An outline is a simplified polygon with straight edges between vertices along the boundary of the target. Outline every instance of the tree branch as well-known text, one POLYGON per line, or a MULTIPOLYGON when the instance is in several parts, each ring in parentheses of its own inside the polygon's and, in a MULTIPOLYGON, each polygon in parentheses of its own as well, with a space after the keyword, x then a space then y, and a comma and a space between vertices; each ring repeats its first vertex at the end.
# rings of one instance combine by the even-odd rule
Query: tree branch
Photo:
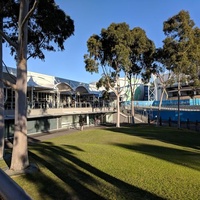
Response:
POLYGON ((11 83, 11 82, 4 79, 0 79, 0 81, 4 83, 6 85, 10 87, 14 90, 16 90, 17 89, 16 84, 11 83))
POLYGON ((17 46, 18 44, 14 42, 1 30, 0 31, 0 36, 1 34, 3 38, 12 46, 17 50, 17 46))
MULTIPOLYGON (((30 54, 27 58, 28 61, 31 57, 38 55, 39 54, 35 52, 35 53, 30 54)), ((43 39, 38 46, 40 48, 44 42, 45 38, 43 38, 43 39)))
POLYGON ((23 20, 21 25, 21 29, 23 29, 24 25, 33 13, 39 2, 39 0, 35 0, 35 1, 32 8, 30 10, 27 14, 23 20))
POLYGON ((126 85, 127 80, 127 76, 125 72, 125 74, 124 83, 120 90, 119 89, 119 94, 121 94, 124 89, 126 85))
MULTIPOLYGON (((1 80, 0 78, 0 81, 4 83, 6 85, 10 87, 14 90, 16 90, 16 84, 14 84, 9 81, 2 78, 1 80)), ((8 69, 6 65, 2 59, 2 62, 6 70, 8 75, 9 75, 11 79, 14 79, 12 80, 16 82, 16 79, 13 78, 8 69)))

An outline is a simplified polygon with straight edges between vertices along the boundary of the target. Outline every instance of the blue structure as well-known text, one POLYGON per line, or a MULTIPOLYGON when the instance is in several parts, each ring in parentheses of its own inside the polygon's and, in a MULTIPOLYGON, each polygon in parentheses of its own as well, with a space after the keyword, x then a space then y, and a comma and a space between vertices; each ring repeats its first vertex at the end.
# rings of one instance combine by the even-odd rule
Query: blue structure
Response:
MULTIPOLYGON (((200 111, 182 111, 181 109, 180 114, 180 118, 181 122, 187 122, 188 119, 191 122, 196 122, 196 121, 200 122, 200 111)), ((160 114, 160 118, 161 117, 163 121, 168 121, 170 119, 173 121, 178 121, 178 111, 174 110, 161 110, 160 114)), ((153 111, 153 119, 156 119, 158 115, 158 111, 154 110, 153 111)))
MULTIPOLYGON (((181 109, 180 110, 180 118, 182 122, 186 122, 188 120, 192 122, 200 121, 200 99, 196 98, 197 99, 192 99, 180 100, 180 108, 184 108, 185 110, 181 109), (187 110, 185 109, 189 109, 187 110)), ((178 119, 178 110, 164 110, 162 109, 160 113, 161 118, 165 121, 170 119, 173 121, 177 121, 178 119)), ((162 103, 162 107, 175 108, 179 107, 178 106, 178 100, 164 100, 162 103)), ((158 101, 154 101, 152 105, 153 106, 158 106, 160 102, 158 101)), ((158 111, 154 110, 153 115, 155 119, 158 114, 158 111)))
MULTIPOLYGON (((196 98, 194 99, 190 99, 180 100, 180 105, 186 105, 191 106, 200 105, 200 99, 196 98)), ((178 103, 178 100, 166 100, 162 101, 162 106, 174 106, 176 105, 177 107, 178 103)), ((158 106, 160 102, 161 101, 153 101, 152 106, 158 106)))
MULTIPOLYGON (((180 100, 180 120, 183 122, 187 122, 188 119, 191 122, 200 122, 200 99, 196 98, 197 99, 190 99, 180 100)), ((165 100, 163 101, 162 102, 162 108, 160 112, 160 117, 161 117, 163 121, 167 121, 170 119, 173 121, 178 121, 178 109, 177 111, 178 104, 178 100, 165 100)), ((160 101, 134 101, 134 105, 138 112, 143 113, 144 111, 148 113, 153 120, 157 119, 158 113, 158 108, 160 101)), ((131 105, 131 101, 126 101, 128 102, 124 102, 121 104, 127 107, 131 105)))

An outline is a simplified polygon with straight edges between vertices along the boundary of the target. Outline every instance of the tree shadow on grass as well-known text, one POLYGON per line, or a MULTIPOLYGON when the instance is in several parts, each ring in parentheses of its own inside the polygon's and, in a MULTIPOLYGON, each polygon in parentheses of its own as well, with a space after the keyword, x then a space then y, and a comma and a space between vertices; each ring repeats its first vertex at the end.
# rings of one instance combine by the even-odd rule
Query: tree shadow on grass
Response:
MULTIPOLYGON (((140 200, 147 199, 151 200, 164 199, 151 193, 138 188, 123 181, 106 173, 83 161, 78 158, 70 151, 71 149, 79 151, 83 151, 81 149, 71 145, 64 145, 63 147, 55 146, 49 142, 44 142, 37 145, 31 147, 29 154, 34 160, 42 166, 44 166, 47 168, 66 185, 71 189, 72 193, 64 191, 58 186, 53 187, 54 194, 51 194, 52 199, 74 199, 83 200, 87 199, 93 200, 114 198, 112 197, 116 195, 116 199, 124 199, 129 200, 136 199, 140 200), (114 185, 115 189, 112 191, 108 191, 106 190, 113 187, 109 187, 114 185), (55 198, 55 193, 59 194, 59 198, 55 198), (109 197, 108 195, 114 195, 109 197), (64 193, 62 195, 59 193, 64 193), (69 195, 73 194, 73 196, 69 195), (100 182, 99 177, 101 180, 100 182)), ((49 192, 46 182, 48 178, 43 173, 44 178, 36 179, 38 178, 30 175, 26 177, 35 182, 39 181, 40 187, 40 193, 46 195, 50 195, 50 193, 53 193, 51 187, 49 192)))
POLYGON ((179 149, 177 149, 161 146, 146 144, 120 144, 118 143, 114 144, 113 142, 113 145, 121 147, 127 149, 135 151, 143 154, 148 155, 177 164, 179 165, 186 166, 193 169, 200 171, 200 152, 198 153, 196 153, 179 149))
POLYGON ((199 150, 200 150, 200 134, 196 132, 184 130, 168 127, 158 127, 146 125, 137 125, 139 126, 125 127, 117 128, 113 128, 105 129, 111 131, 140 137, 147 139, 154 140, 158 140, 167 143, 178 145, 180 146, 193 148, 199 150))

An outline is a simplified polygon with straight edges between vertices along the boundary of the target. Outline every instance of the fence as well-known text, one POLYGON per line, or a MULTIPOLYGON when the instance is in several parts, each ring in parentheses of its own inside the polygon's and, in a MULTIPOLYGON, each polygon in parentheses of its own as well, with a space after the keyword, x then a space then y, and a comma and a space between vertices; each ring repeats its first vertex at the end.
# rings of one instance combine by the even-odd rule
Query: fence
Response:
MULTIPOLYGON (((195 131, 200 131, 200 121, 196 120, 196 122, 190 121, 189 119, 186 121, 180 121, 180 128, 182 128, 195 131)), ((178 125, 177 121, 170 120, 172 119, 170 118, 167 120, 162 120, 161 116, 160 119, 157 121, 155 121, 155 124, 158 124, 160 126, 178 127, 178 125)))

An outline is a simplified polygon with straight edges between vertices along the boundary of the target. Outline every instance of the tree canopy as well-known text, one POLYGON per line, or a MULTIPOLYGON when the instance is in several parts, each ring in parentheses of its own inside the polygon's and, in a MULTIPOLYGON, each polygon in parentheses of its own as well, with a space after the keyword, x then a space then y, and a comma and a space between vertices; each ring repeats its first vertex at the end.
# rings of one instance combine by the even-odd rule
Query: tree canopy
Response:
MULTIPOLYGON (((98 73, 101 66, 103 73, 101 78, 97 84, 98 87, 103 86, 108 90, 112 89, 117 96, 119 96, 121 92, 119 82, 119 77, 123 71, 123 73, 131 82, 132 75, 139 74, 146 80, 149 79, 153 66, 152 64, 154 60, 153 56, 155 49, 154 43, 147 37, 145 31, 138 27, 131 30, 128 24, 124 23, 112 23, 107 29, 103 28, 101 31, 100 35, 93 35, 87 40, 88 54, 84 55, 85 61, 85 65, 86 71, 98 73)), ((130 85, 132 88, 132 84, 130 81, 130 85)))
POLYGON ((130 35, 129 26, 125 23, 112 23, 106 30, 104 27, 99 35, 93 35, 88 39, 87 44, 88 50, 88 54, 84 55, 86 71, 93 73, 94 72, 98 73, 100 66, 103 72, 102 76, 97 85, 98 86, 104 86, 107 90, 112 89, 116 95, 117 99, 117 122, 116 126, 119 127, 120 125, 119 120, 120 116, 119 103, 119 99, 121 91, 119 77, 124 68, 128 67, 131 63, 129 58, 130 54, 130 49, 128 48, 130 40, 130 35))
POLYGON ((138 78, 142 78, 144 82, 148 82, 151 76, 151 73, 155 70, 154 61, 155 46, 152 40, 150 40, 147 36, 145 31, 139 27, 136 27, 131 30, 130 31, 130 42, 128 47, 130 48, 130 57, 129 57, 131 64, 127 66, 124 70, 128 79, 129 84, 131 93, 131 107, 132 119, 132 123, 134 123, 134 98, 135 90, 137 87, 137 82, 138 78))
MULTIPOLYGON (((38 4, 28 21, 28 43, 27 50, 28 58, 32 57, 33 58, 38 58, 44 60, 45 56, 43 50, 52 51, 57 51, 56 47, 61 51, 65 49, 64 44, 65 40, 71 36, 74 32, 74 21, 62 10, 56 4, 54 0, 43 0, 38 2, 38 4)), ((6 41, 5 38, 9 39, 8 45, 11 46, 11 53, 16 55, 16 49, 15 49, 18 39, 18 29, 19 11, 20 13, 19 7, 20 1, 16 0, 1 0, 0 7, 2 8, 0 13, 3 18, 3 31, 0 32, 4 37, 4 41, 6 41)), ((29 5, 30 9, 36 1, 31 0, 29 5)))
POLYGON ((190 14, 186 11, 182 10, 177 14, 165 21, 163 25, 163 30, 166 36, 163 42, 163 63, 168 69, 173 71, 177 78, 179 75, 181 82, 187 82, 193 86, 197 86, 200 84, 199 79, 199 71, 200 61, 199 57, 200 53, 200 44, 199 40, 200 32, 199 28, 195 27, 194 21, 190 19, 190 14))

